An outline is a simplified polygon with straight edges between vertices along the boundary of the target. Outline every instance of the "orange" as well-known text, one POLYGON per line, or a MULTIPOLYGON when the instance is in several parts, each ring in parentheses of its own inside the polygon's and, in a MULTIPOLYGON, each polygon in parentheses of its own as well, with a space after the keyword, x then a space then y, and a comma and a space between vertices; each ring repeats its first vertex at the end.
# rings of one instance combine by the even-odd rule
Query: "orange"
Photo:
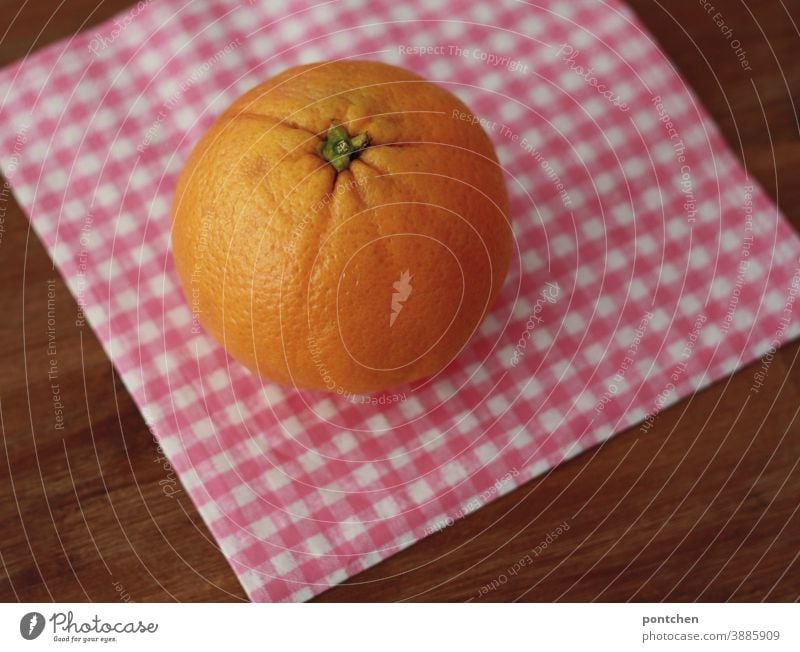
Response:
POLYGON ((172 243, 177 270, 196 318, 234 357, 261 376, 291 386, 358 394, 377 392, 436 374, 455 358, 481 324, 506 276, 512 247, 507 194, 493 146, 481 126, 462 102, 444 89, 396 66, 364 61, 334 61, 291 68, 256 87, 234 102, 199 141, 181 174, 174 199, 172 243))

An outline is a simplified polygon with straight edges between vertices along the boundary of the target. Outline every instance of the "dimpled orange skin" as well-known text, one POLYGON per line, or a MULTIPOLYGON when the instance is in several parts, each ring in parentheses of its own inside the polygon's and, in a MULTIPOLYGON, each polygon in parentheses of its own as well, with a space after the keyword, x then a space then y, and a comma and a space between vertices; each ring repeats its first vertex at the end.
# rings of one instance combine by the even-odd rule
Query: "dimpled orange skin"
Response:
POLYGON ((220 117, 195 147, 180 177, 173 204, 172 244, 176 267, 196 317, 232 356, 263 377, 291 386, 354 394, 375 393, 436 374, 456 357, 483 321, 506 276, 513 245, 507 194, 493 146, 466 106, 448 91, 398 67, 368 61, 338 61, 291 68, 244 94, 220 117), (319 152, 332 124, 341 124, 351 137, 368 133, 369 143, 340 173, 319 152))

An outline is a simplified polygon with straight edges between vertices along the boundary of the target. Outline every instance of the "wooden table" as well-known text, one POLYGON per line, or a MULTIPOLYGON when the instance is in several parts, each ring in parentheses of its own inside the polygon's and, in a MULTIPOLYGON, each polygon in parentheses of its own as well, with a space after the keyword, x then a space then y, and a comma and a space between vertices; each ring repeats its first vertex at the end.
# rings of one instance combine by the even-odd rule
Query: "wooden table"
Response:
MULTIPOLYGON (((800 426, 797 422, 800 388, 797 342, 777 353, 759 395, 748 393, 756 369, 753 365, 661 414, 648 434, 632 429, 320 596, 318 600, 607 600, 797 600, 800 595, 800 426)), ((0 469, 0 599, 77 601, 154 600, 246 600, 238 582, 154 442, 142 418, 91 331, 73 327, 76 304, 19 208, 9 199, 0 244, 0 313, 0 401, 3 441, 0 469), (59 369, 65 428, 54 431, 46 343, 48 309, 55 311, 59 369)), ((798 129, 800 10, 796 2, 713 0, 746 51, 752 72, 744 71, 718 25, 697 0, 635 0, 633 6, 716 119, 734 150, 796 226, 800 228, 800 137, 798 129)), ((113 16, 131 0, 71 0, 56 11, 57 2, 29 2, 17 13, 18 1, 0 1, 0 66, 32 50, 113 16)))

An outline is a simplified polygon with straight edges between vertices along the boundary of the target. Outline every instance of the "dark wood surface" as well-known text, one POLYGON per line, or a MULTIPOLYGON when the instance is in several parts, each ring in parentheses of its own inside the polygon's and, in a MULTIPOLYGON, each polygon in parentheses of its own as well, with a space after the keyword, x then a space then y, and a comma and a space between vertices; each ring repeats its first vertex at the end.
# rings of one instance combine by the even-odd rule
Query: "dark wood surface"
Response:
MULTIPOLYGON (((749 393, 755 369, 751 366, 661 414, 649 434, 634 430, 620 435, 321 596, 322 601, 363 600, 797 600, 800 596, 800 424, 800 378, 797 342, 778 352, 759 395, 749 393)), ((0 411, 3 443, 0 457, 0 599, 80 601, 246 600, 239 584, 154 443, 138 411, 91 332, 73 327, 76 304, 20 210, 11 199, 5 201, 0 246, 0 411), (47 350, 48 290, 54 292, 58 367, 65 428, 54 430, 47 350)), ((634 8, 705 103, 741 159, 798 229, 800 225, 800 137, 798 132, 800 9, 796 0, 713 1, 745 49, 753 72, 744 71, 713 19, 697 0, 636 0, 634 8)), ((57 2, 0 2, 0 65, 114 15, 131 0, 71 0, 56 12, 57 2)))

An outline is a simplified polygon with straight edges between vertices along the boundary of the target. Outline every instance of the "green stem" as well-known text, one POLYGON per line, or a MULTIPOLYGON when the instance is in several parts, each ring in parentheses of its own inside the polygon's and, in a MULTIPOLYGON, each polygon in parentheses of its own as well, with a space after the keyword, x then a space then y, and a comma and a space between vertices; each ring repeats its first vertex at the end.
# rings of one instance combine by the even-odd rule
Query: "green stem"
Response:
POLYGON ((327 133, 326 140, 320 145, 319 154, 334 167, 338 173, 348 169, 351 161, 359 155, 369 144, 369 137, 367 132, 351 137, 341 125, 332 124, 327 133))

